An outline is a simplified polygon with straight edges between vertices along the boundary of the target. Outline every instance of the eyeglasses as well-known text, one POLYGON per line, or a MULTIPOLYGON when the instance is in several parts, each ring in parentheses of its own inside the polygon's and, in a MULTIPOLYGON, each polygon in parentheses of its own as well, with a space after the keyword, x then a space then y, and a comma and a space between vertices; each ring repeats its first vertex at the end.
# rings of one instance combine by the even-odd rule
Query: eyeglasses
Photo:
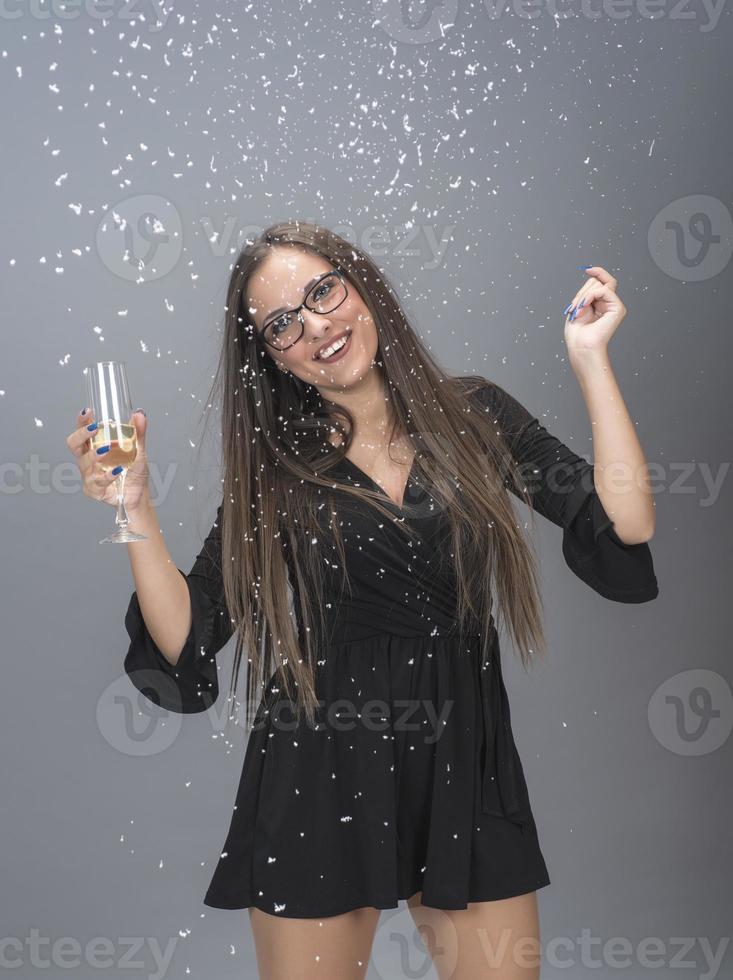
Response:
POLYGON ((302 310, 303 306, 316 313, 323 315, 333 312, 347 299, 348 291, 342 271, 336 268, 319 277, 310 289, 299 307, 281 313, 267 322, 262 331, 255 331, 268 345, 279 351, 285 350, 299 341, 304 333, 305 326, 302 310))

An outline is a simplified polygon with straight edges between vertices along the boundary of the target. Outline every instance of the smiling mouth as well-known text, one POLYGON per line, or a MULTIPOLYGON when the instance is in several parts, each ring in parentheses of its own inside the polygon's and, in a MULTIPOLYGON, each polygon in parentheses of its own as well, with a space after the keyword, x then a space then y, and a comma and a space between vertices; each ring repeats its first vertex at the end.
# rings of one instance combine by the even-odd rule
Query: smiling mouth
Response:
POLYGON ((315 360, 327 362, 338 357, 349 344, 353 333, 349 331, 340 338, 325 348, 315 356, 315 360))

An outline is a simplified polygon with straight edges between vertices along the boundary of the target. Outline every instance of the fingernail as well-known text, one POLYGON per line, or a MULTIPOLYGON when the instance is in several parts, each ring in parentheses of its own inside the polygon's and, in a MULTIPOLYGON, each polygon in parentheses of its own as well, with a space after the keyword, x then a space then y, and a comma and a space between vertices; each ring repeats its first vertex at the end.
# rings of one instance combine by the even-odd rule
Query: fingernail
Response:
POLYGON ((122 472, 123 468, 121 465, 119 465, 112 469, 111 474, 113 475, 117 475, 122 472))
POLYGON ((138 408, 134 411, 137 412, 139 412, 145 416, 147 418, 146 413, 143 408, 138 408))
POLYGON ((89 410, 88 407, 86 407, 81 411, 80 415, 85 416, 89 410))
POLYGON ((90 431, 94 431, 98 428, 98 424, 97 422, 93 422, 87 426, 87 430, 90 431))
POLYGON ((590 268, 594 266, 591 265, 581 265, 576 268, 580 270, 585 270, 590 268))
POLYGON ((109 451, 111 447, 110 445, 109 445, 98 448, 96 451, 99 455, 103 454, 109 451))
POLYGON ((570 311, 572 307, 572 303, 568 305, 563 312, 563 315, 565 315, 570 311))
POLYGON ((578 315, 585 302, 584 298, 573 311, 571 319, 573 321, 578 315))

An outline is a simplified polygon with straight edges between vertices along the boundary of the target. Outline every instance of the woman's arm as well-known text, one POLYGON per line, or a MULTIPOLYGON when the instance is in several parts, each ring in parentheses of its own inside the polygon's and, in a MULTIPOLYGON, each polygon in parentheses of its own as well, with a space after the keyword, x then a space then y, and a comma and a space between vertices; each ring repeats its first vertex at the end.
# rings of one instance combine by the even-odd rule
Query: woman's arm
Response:
POLYGON ((608 352, 608 343, 628 311, 616 293, 617 280, 601 267, 589 266, 584 270, 588 278, 566 311, 565 336, 569 359, 585 401, 592 427, 595 488, 606 512, 613 521, 616 534, 626 544, 645 543, 653 537, 655 526, 655 507, 648 485, 647 462, 612 369, 608 352))
POLYGON ((595 488, 607 514, 613 520, 616 533, 625 544, 637 544, 649 541, 653 536, 655 528, 655 507, 647 481, 648 473, 646 459, 614 374, 608 353, 604 352, 576 359, 572 365, 586 404, 592 428, 595 488))
MULTIPOLYGON (((147 559, 141 550, 135 552, 142 567, 133 569, 137 588, 143 587, 139 597, 137 591, 132 593, 124 620, 130 641, 123 667, 134 685, 154 704, 175 712, 190 713, 206 711, 216 700, 219 693, 217 655, 234 633, 234 628, 224 597, 222 570, 222 503, 217 509, 216 518, 192 567, 187 574, 173 564, 162 542, 147 559), (160 575, 164 595, 160 602, 156 597, 156 572, 160 575), (163 652, 158 642, 165 644, 167 652, 163 652), (175 621, 166 623, 166 616, 175 621)), ((153 544, 155 534, 160 535, 156 519, 154 523, 136 524, 151 540, 129 546, 131 551, 153 544)))
POLYGON ((136 509, 131 518, 131 528, 146 536, 148 540, 128 544, 127 549, 139 604, 147 628, 155 644, 171 665, 175 666, 189 634, 191 623, 191 605, 186 581, 173 561, 164 542, 155 508, 151 503, 136 509))

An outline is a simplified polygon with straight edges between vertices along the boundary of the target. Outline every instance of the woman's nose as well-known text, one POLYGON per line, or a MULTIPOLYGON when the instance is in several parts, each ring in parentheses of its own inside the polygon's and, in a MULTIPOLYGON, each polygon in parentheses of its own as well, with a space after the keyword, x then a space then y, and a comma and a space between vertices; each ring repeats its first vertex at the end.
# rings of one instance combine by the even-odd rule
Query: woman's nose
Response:
POLYGON ((304 307, 302 311, 306 331, 310 336, 319 337, 325 340, 330 332, 331 334, 334 329, 334 322, 329 314, 321 314, 311 311, 304 307))

